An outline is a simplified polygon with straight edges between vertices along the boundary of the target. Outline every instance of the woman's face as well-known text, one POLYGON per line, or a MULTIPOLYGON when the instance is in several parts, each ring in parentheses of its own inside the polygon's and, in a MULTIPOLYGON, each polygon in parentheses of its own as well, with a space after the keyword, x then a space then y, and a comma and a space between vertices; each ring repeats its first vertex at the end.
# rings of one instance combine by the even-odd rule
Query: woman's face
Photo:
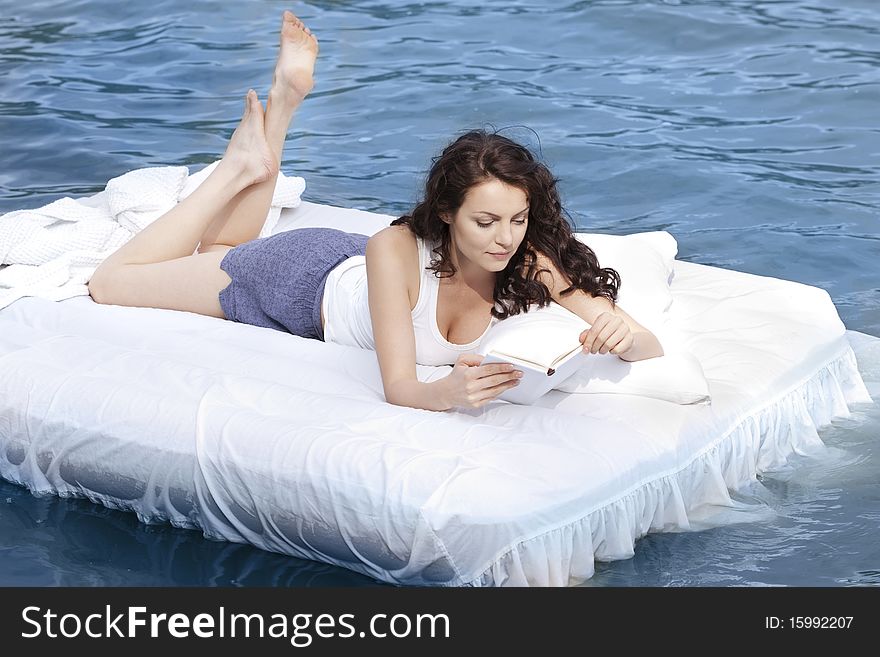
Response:
POLYGON ((459 266, 467 267, 466 260, 484 270, 498 272, 503 270, 520 245, 526 234, 529 207, 527 196, 523 190, 508 185, 494 178, 490 179, 469 189, 461 206, 450 223, 450 231, 452 246, 457 253, 459 266))

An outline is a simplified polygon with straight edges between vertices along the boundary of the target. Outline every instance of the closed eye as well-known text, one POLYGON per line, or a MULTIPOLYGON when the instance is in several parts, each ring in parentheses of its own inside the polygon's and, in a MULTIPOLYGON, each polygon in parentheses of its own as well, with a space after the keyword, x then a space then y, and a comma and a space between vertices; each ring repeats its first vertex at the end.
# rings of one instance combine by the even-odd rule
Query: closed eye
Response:
MULTIPOLYGON (((487 228, 491 226, 495 221, 489 221, 487 222, 477 222, 477 225, 483 228, 487 228)), ((518 225, 522 225, 526 223, 526 219, 524 218, 522 219, 514 219, 511 223, 518 225)))

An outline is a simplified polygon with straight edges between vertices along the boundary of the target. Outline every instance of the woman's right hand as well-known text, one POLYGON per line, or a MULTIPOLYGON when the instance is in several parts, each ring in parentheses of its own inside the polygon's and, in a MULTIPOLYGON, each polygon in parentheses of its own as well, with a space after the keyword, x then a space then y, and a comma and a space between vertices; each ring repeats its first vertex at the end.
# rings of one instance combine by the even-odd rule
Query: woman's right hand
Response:
POLYGON ((522 375, 512 364, 500 363, 481 364, 483 357, 477 354, 462 354, 457 359, 450 374, 443 380, 446 384, 446 398, 451 407, 478 408, 495 399, 504 392, 517 385, 522 375))

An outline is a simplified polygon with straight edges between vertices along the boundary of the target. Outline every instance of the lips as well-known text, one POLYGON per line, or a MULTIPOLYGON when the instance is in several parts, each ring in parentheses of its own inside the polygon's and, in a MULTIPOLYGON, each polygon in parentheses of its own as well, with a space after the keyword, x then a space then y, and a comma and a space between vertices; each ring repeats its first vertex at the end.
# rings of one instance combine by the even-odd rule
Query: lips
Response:
POLYGON ((490 255, 497 256, 505 256, 510 254, 510 252, 501 252, 499 253, 489 252, 490 255))

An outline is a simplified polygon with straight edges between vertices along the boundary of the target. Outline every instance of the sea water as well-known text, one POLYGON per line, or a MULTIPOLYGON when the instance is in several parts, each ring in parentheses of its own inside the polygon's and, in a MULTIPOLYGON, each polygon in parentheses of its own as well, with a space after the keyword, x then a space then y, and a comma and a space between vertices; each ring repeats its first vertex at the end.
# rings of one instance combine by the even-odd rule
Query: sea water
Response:
MULTIPOLYGON (((429 160, 456 135, 472 127, 497 128, 532 147, 558 176, 564 203, 578 227, 595 232, 669 231, 678 239, 679 259, 822 286, 830 293, 847 328, 880 336, 880 128, 880 9, 874 0, 588 0, 575 2, 487 0, 480 2, 310 2, 290 6, 317 33, 321 48, 314 91, 298 111, 285 149, 283 170, 307 180, 306 200, 394 214, 405 212, 417 199, 429 160)), ((195 170, 219 157, 240 116, 246 90, 253 86, 264 99, 270 82, 283 3, 267 2, 198 2, 36 1, 4 4, 0 30, 0 130, 0 213, 100 191, 107 180, 136 167, 183 164, 195 170)), ((700 532, 649 535, 638 542, 633 559, 598 565, 590 586, 679 585, 844 585, 880 583, 880 463, 877 459, 880 410, 863 406, 820 433, 836 456, 821 462, 795 460, 742 493, 766 506, 761 519, 700 532)), ((137 517, 79 500, 37 497, 15 484, 0 481, 0 585, 382 585, 347 570, 202 538, 199 532, 139 524, 137 517)))

